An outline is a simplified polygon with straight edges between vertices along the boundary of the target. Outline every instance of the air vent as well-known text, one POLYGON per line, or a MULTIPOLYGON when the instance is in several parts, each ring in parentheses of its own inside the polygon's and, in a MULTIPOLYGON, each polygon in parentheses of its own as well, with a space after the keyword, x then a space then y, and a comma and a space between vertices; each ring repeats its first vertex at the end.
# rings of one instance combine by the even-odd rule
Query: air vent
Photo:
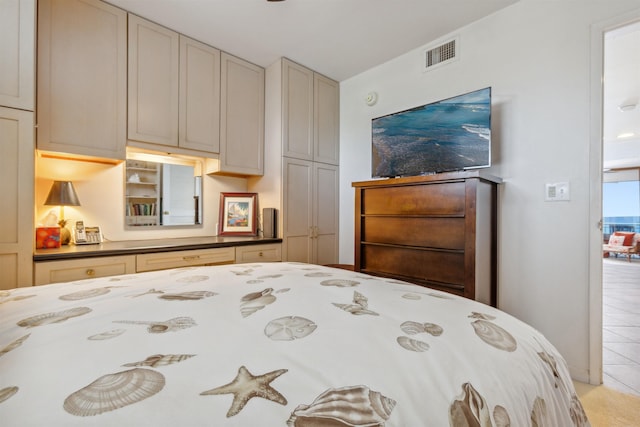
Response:
POLYGON ((456 38, 433 48, 428 49, 424 51, 423 62, 423 71, 429 70, 437 66, 454 61, 457 57, 458 52, 457 45, 458 39, 456 38))

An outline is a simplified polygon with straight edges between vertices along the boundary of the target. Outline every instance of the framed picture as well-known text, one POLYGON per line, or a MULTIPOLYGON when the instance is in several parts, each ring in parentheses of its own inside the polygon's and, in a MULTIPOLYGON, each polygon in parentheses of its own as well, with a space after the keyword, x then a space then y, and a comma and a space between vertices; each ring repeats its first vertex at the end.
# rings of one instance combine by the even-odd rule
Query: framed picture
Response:
POLYGON ((218 235, 225 236, 257 236, 257 193, 220 193, 220 211, 219 218, 218 235))

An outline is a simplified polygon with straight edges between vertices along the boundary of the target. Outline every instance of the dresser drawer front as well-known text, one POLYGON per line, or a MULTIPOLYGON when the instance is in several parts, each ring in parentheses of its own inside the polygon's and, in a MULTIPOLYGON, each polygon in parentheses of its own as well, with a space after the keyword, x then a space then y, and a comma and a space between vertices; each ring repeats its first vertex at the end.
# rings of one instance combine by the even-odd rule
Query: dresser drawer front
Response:
POLYGON ((235 261, 235 248, 232 247, 222 248, 166 252, 145 254, 136 255, 136 270, 139 272, 191 266, 210 265, 232 263, 235 261))
POLYGON ((362 213, 366 215, 399 215, 456 215, 463 216, 465 212, 465 182, 451 182, 450 183, 396 187, 369 188, 362 192, 362 213))
POLYGON ((396 247, 377 245, 362 245, 362 271, 369 273, 381 273, 385 275, 402 276, 409 280, 413 278, 423 281, 431 281, 459 286, 465 286, 464 253, 419 249, 414 249, 403 247, 396 247))
POLYGON ((235 262, 238 263, 265 262, 278 262, 282 260, 281 249, 281 244, 266 244, 268 245, 236 246, 236 255, 235 262))
POLYGON ((465 244, 465 218, 437 218, 391 217, 375 217, 364 217, 362 223, 362 241, 369 243, 383 243, 408 246, 464 250, 465 244))
POLYGON ((132 255, 128 256, 104 257, 86 259, 40 262, 35 263, 35 278, 34 283, 38 285, 78 280, 91 278, 112 276, 126 274, 135 272, 135 256, 132 255))

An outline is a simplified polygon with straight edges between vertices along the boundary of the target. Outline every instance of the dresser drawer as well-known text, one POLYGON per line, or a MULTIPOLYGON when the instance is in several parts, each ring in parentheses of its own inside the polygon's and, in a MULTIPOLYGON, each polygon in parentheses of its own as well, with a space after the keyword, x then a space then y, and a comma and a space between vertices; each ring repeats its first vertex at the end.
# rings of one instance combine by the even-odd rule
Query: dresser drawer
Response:
POLYGON ((34 263, 34 269, 35 273, 34 284, 38 285, 78 280, 90 278, 113 276, 131 273, 135 273, 136 258, 134 254, 125 256, 101 257, 69 260, 38 262, 34 263))
POLYGON ((266 244, 262 245, 239 246, 235 248, 235 262, 238 263, 265 262, 278 262, 282 260, 281 251, 281 244, 266 244))
POLYGON ((163 252, 159 253, 141 254, 136 256, 136 271, 140 272, 190 266, 209 265, 232 263, 235 261, 235 247, 226 247, 224 248, 163 252))
POLYGON ((465 182, 450 182, 423 185, 413 185, 398 187, 385 187, 365 189, 362 194, 362 214, 369 215, 450 215, 465 216, 465 182))
POLYGON ((465 244, 465 219, 458 217, 453 218, 431 217, 411 217, 367 216, 362 219, 361 241, 368 243, 382 243, 418 247, 464 250, 465 244))

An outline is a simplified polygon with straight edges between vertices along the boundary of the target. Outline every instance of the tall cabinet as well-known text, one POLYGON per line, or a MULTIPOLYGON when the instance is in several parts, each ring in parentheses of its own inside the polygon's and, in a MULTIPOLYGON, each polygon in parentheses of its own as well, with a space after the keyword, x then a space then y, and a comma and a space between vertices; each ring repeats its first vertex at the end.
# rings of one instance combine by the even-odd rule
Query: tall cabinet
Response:
POLYGON ((267 101, 266 125, 268 146, 282 147, 281 151, 273 151, 266 153, 265 177, 249 188, 260 192, 262 206, 280 208, 279 233, 283 239, 283 260, 327 264, 338 262, 339 152, 339 86, 337 82, 284 58, 267 68, 267 101))
POLYGON ((34 119, 35 7, 35 0, 1 0, 0 5, 0 57, 2 61, 2 73, 0 73, 0 193, 3 199, 4 206, 0 213, 0 290, 32 285, 32 254, 35 237, 33 223, 34 173, 34 119))

